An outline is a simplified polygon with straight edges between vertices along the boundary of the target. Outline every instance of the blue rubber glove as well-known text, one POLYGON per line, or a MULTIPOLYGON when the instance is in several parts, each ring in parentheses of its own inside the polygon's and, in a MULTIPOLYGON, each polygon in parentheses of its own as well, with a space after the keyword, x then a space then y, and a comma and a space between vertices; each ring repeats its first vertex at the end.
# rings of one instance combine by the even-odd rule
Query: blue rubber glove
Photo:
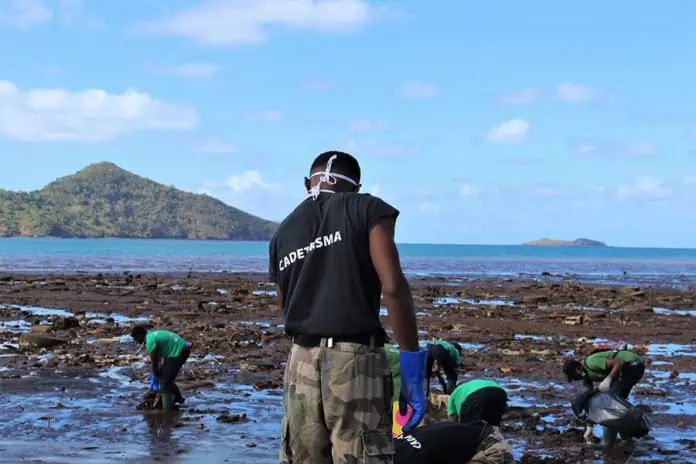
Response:
POLYGON ((153 373, 150 373, 150 389, 154 391, 159 391, 158 380, 153 373))
POLYGON ((400 360, 401 388, 399 396, 399 411, 401 415, 405 415, 408 411, 407 406, 411 407, 413 412, 409 420, 403 427, 403 432, 408 433, 415 429, 425 416, 426 408, 426 401, 424 387, 427 353, 424 349, 416 352, 406 351, 400 351, 400 360))

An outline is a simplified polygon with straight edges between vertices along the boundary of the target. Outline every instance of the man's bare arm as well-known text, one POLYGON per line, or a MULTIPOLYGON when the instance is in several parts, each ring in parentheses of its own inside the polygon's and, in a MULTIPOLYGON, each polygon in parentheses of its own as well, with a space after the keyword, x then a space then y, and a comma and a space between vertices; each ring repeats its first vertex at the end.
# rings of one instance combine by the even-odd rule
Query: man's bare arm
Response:
POLYGON ((278 307, 282 310, 284 308, 283 303, 282 292, 279 286, 279 285, 276 284, 275 289, 276 287, 276 303, 278 307))
POLYGON ((622 360, 618 359, 607 359, 605 362, 606 366, 611 369, 609 375, 612 379, 616 379, 620 376, 621 370, 624 364, 622 360))
POLYGON ((369 236, 369 244, 371 260, 381 282, 384 301, 387 308, 389 321, 394 333, 395 338, 402 351, 419 351, 416 319, 411 291, 400 265, 398 252, 394 239, 395 221, 389 217, 379 221, 371 230, 369 236))

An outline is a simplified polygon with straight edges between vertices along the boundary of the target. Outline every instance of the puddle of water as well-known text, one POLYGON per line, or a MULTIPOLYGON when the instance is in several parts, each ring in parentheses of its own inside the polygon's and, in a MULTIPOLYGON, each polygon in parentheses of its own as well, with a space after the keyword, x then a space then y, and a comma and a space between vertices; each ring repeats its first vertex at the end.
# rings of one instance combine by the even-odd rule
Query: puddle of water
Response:
POLYGON ((256 296, 277 296, 277 291, 275 290, 255 290, 251 292, 253 293, 252 294, 256 296))
POLYGON ((54 316, 67 317, 74 316, 74 314, 70 312, 60 309, 47 308, 31 306, 12 306, 12 308, 19 308, 19 311, 29 313, 33 315, 40 316, 54 316))
MULTIPOLYGON (((426 317, 431 315, 430 313, 423 311, 419 311, 415 313, 417 317, 426 317)), ((388 312, 386 307, 381 307, 379 313, 380 316, 388 316, 388 312)))
POLYGON ((691 316, 696 317, 696 310, 692 309, 683 310, 679 309, 670 309, 658 307, 653 308, 653 312, 657 314, 667 315, 691 316))
POLYGON ((18 332, 27 332, 31 330, 31 324, 23 320, 15 320, 13 321, 4 321, 0 322, 0 331, 5 331, 17 333, 18 332))
POLYGON ((651 365, 655 366, 660 365, 671 365, 675 364, 673 362, 665 361, 653 361, 652 360, 651 365))
POLYGON ((607 308, 578 305, 570 305, 569 308, 577 310, 588 311, 594 311, 598 312, 607 311, 607 308))
MULTIPOLYGON (((668 343, 666 344, 655 343, 646 345, 648 349, 647 355, 671 357, 677 356, 692 357, 696 356, 696 347, 691 345, 683 344, 668 343)), ((592 339, 586 339, 586 342, 592 344, 600 344, 613 343, 606 338, 594 338, 592 339)), ((584 340, 581 338, 576 340, 579 341, 584 340)), ((631 349, 631 345, 629 343, 629 349, 631 349)))
POLYGON ((465 303, 472 305, 476 305, 489 306, 493 305, 500 306, 516 306, 514 302, 507 301, 503 300, 493 299, 475 299, 471 298, 449 297, 440 297, 433 299, 433 305, 436 306, 452 305, 456 304, 465 303))
POLYGON ((130 317, 126 316, 116 313, 99 313, 87 312, 84 317, 94 320, 104 321, 105 324, 107 319, 113 319, 115 323, 122 324, 126 323, 141 322, 148 322, 150 318, 146 317, 130 317))
POLYGON ((122 285, 108 285, 97 284, 96 287, 97 288, 115 289, 119 289, 134 290, 136 286, 122 285))
POLYGON ((233 321, 230 323, 235 324, 250 325, 254 325, 259 326, 265 328, 270 328, 271 326, 270 322, 264 321, 233 321))
MULTIPOLYGON (((91 323, 100 324, 106 323, 109 318, 113 319, 115 323, 120 324, 138 322, 149 322, 149 317, 130 317, 117 313, 104 313, 86 312, 83 318, 91 319, 91 323)), ((59 309, 47 308, 31 306, 12 306, 12 308, 18 308, 19 311, 38 316, 57 317, 74 317, 74 313, 59 309)))
MULTIPOLYGON (((251 387, 225 383, 192 391, 182 391, 187 401, 180 415, 169 424, 163 423, 161 415, 138 413, 134 407, 147 389, 144 372, 142 382, 131 382, 123 368, 108 368, 92 379, 50 379, 29 393, 20 393, 24 387, 11 391, 3 388, 3 407, 0 411, 0 420, 5 425, 0 430, 1 462, 33 461, 70 463, 121 462, 146 462, 155 461, 185 463, 214 462, 237 462, 236 458, 257 464, 276 463, 282 413, 282 392, 271 390, 257 392, 251 387), (222 414, 247 414, 247 421, 227 423, 216 419, 222 414)), ((3 387, 12 382, 2 380, 3 387)))
POLYGON ((667 344, 651 344, 647 345, 648 351, 648 355, 659 355, 669 357, 679 356, 692 357, 696 356, 696 353, 691 345, 681 344, 674 344, 671 343, 667 344))
MULTIPOLYGON (((679 372, 677 376, 673 378, 670 376, 672 375, 671 371, 666 371, 650 369, 647 369, 645 373, 649 374, 658 379, 670 381, 672 382, 677 381, 683 381, 696 382, 696 372, 679 372)), ((659 383, 659 381, 655 383, 659 383)))
POLYGON ((527 335, 520 334, 515 334, 514 337, 515 340, 526 340, 543 341, 547 341, 552 339, 552 337, 550 336, 527 335))

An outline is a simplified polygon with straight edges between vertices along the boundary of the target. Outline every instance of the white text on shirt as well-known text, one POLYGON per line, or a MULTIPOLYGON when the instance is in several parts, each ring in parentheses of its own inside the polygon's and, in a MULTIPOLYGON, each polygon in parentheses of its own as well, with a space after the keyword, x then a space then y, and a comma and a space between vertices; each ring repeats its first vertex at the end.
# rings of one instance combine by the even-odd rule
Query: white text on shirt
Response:
POLYGON ((303 260, 308 253, 316 249, 333 245, 334 243, 342 241, 342 237, 339 230, 336 232, 316 238, 306 246, 290 252, 279 261, 279 270, 282 271, 289 267, 293 263, 299 260, 303 260))

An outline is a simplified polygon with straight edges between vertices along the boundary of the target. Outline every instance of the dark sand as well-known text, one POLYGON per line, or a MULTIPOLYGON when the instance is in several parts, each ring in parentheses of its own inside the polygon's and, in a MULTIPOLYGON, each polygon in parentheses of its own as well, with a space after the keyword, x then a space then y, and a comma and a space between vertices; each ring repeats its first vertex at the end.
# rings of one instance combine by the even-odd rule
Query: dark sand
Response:
MULTIPOLYGON (((290 344, 282 329, 282 317, 264 275, 36 275, 0 276, 0 387, 3 393, 0 400, 0 462, 243 462, 276 463, 282 403, 281 383, 283 366, 290 344), (125 336, 137 318, 149 318, 159 327, 177 331, 193 344, 193 354, 182 375, 187 399, 179 417, 166 424, 158 415, 139 413, 134 409, 147 388, 147 372, 136 346, 125 336), (58 339, 62 344, 42 349, 18 343, 48 343, 36 335, 58 339), (58 309, 74 314, 47 311, 36 308, 58 309)), ((497 379, 508 389, 512 407, 503 427, 521 462, 585 463, 598 462, 696 462, 696 386, 696 297, 687 290, 529 282, 495 279, 462 282, 444 279, 412 280, 423 341, 435 336, 465 344, 460 380, 483 376, 497 379), (608 458, 582 444, 582 424, 574 419, 568 402, 580 385, 568 385, 559 369, 566 354, 589 352, 592 337, 627 342, 646 352, 647 374, 635 390, 631 400, 648 411, 653 428, 650 437, 620 446, 608 458)), ((443 411, 432 406, 432 418, 442 417, 443 411)))

